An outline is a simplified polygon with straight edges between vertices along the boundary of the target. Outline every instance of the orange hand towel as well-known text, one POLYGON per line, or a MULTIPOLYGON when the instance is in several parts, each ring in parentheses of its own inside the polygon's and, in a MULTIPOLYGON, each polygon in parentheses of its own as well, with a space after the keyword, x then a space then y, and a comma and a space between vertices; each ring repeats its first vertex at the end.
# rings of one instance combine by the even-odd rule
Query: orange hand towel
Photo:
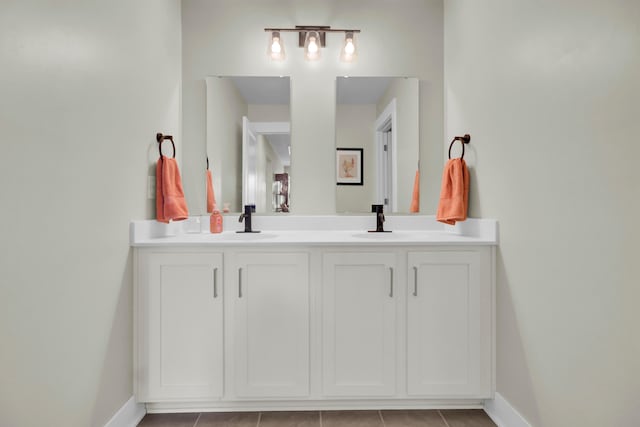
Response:
POLYGON ((469 185, 469 173, 465 161, 459 157, 448 161, 445 166, 443 172, 441 191, 438 209, 436 217, 437 221, 452 225, 458 221, 462 221, 466 220, 467 216, 469 185))
POLYGON ((215 210, 216 206, 216 202, 215 197, 212 180, 212 174, 210 170, 206 170, 206 183, 207 205, 207 213, 211 213, 215 210))
POLYGON ((412 197, 412 199, 409 211, 411 213, 415 213, 419 212, 419 185, 420 179, 419 170, 417 170, 415 176, 412 197))
POLYGON ((188 218, 188 211, 185 199, 180 175, 177 163, 175 159, 162 156, 157 162, 156 173, 156 207, 157 221, 167 223, 171 220, 176 221, 183 220, 188 218))

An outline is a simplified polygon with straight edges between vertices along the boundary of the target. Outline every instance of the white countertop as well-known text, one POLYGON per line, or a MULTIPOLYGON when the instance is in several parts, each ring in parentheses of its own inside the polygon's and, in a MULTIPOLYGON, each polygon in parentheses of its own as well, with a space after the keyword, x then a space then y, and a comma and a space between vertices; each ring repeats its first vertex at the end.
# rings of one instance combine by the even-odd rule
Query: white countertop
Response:
POLYGON ((221 246, 281 246, 285 245, 308 246, 328 246, 343 245, 366 246, 469 245, 497 245, 497 221, 488 219, 468 219, 452 227, 437 222, 433 216, 406 215, 388 216, 384 228, 392 232, 378 233, 367 232, 375 228, 375 216, 295 216, 291 215, 275 216, 253 216, 253 228, 261 233, 236 233, 243 228, 243 224, 238 223, 237 216, 226 215, 224 219, 225 231, 215 235, 208 231, 209 225, 209 217, 193 217, 186 221, 168 224, 159 223, 153 220, 139 221, 132 221, 130 227, 130 241, 132 247, 221 246))

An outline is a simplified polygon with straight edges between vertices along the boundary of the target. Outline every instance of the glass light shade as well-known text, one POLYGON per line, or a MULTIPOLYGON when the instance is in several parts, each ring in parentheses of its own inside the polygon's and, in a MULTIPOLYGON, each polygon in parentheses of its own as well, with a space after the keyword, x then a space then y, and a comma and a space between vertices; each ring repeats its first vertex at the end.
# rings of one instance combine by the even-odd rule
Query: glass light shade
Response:
POLYGON ((341 52, 340 59, 345 62, 352 62, 356 59, 357 55, 356 43, 353 32, 347 32, 345 36, 345 40, 341 52))
POLYGON ((273 60, 278 61, 284 60, 285 56, 285 48, 280 36, 280 32, 273 31, 271 34, 268 41, 267 53, 269 57, 273 60))
POLYGON ((307 33, 305 41, 304 50, 305 59, 312 61, 316 60, 320 58, 320 37, 318 33, 313 31, 307 33))

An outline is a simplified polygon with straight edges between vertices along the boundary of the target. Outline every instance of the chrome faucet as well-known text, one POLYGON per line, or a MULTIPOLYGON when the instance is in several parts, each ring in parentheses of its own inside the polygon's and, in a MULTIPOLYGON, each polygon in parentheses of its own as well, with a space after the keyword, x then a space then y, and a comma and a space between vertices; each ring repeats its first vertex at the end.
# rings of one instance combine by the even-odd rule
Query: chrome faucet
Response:
POLYGON ((260 231, 253 231, 252 226, 251 213, 255 211, 255 205, 244 205, 244 213, 241 214, 239 218, 239 222, 242 222, 244 219, 244 231, 236 231, 239 233, 257 233, 260 231))
MULTIPOLYGON (((372 207, 372 212, 376 213, 376 228, 375 232, 386 232, 383 227, 383 224, 385 220, 385 215, 384 217, 383 209, 384 205, 380 204, 373 204, 372 207)), ((373 232, 375 231, 370 231, 373 232)))

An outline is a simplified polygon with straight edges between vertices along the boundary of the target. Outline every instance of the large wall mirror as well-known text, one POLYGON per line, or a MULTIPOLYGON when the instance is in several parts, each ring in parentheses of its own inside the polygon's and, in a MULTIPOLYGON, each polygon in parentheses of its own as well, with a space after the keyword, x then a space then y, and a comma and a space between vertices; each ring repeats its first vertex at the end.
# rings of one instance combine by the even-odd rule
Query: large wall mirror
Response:
POLYGON ((400 213, 410 212, 415 181, 419 167, 419 83, 417 78, 395 77, 338 77, 336 87, 336 212, 341 213, 354 213, 371 212, 371 204, 385 204, 385 212, 400 213))
POLYGON ((257 213, 289 212, 290 164, 291 141, 290 136, 290 79, 286 77, 215 77, 206 78, 207 94, 206 100, 207 112, 206 134, 208 163, 212 174, 214 191, 218 209, 229 212, 240 212, 243 205, 255 205, 257 213))

